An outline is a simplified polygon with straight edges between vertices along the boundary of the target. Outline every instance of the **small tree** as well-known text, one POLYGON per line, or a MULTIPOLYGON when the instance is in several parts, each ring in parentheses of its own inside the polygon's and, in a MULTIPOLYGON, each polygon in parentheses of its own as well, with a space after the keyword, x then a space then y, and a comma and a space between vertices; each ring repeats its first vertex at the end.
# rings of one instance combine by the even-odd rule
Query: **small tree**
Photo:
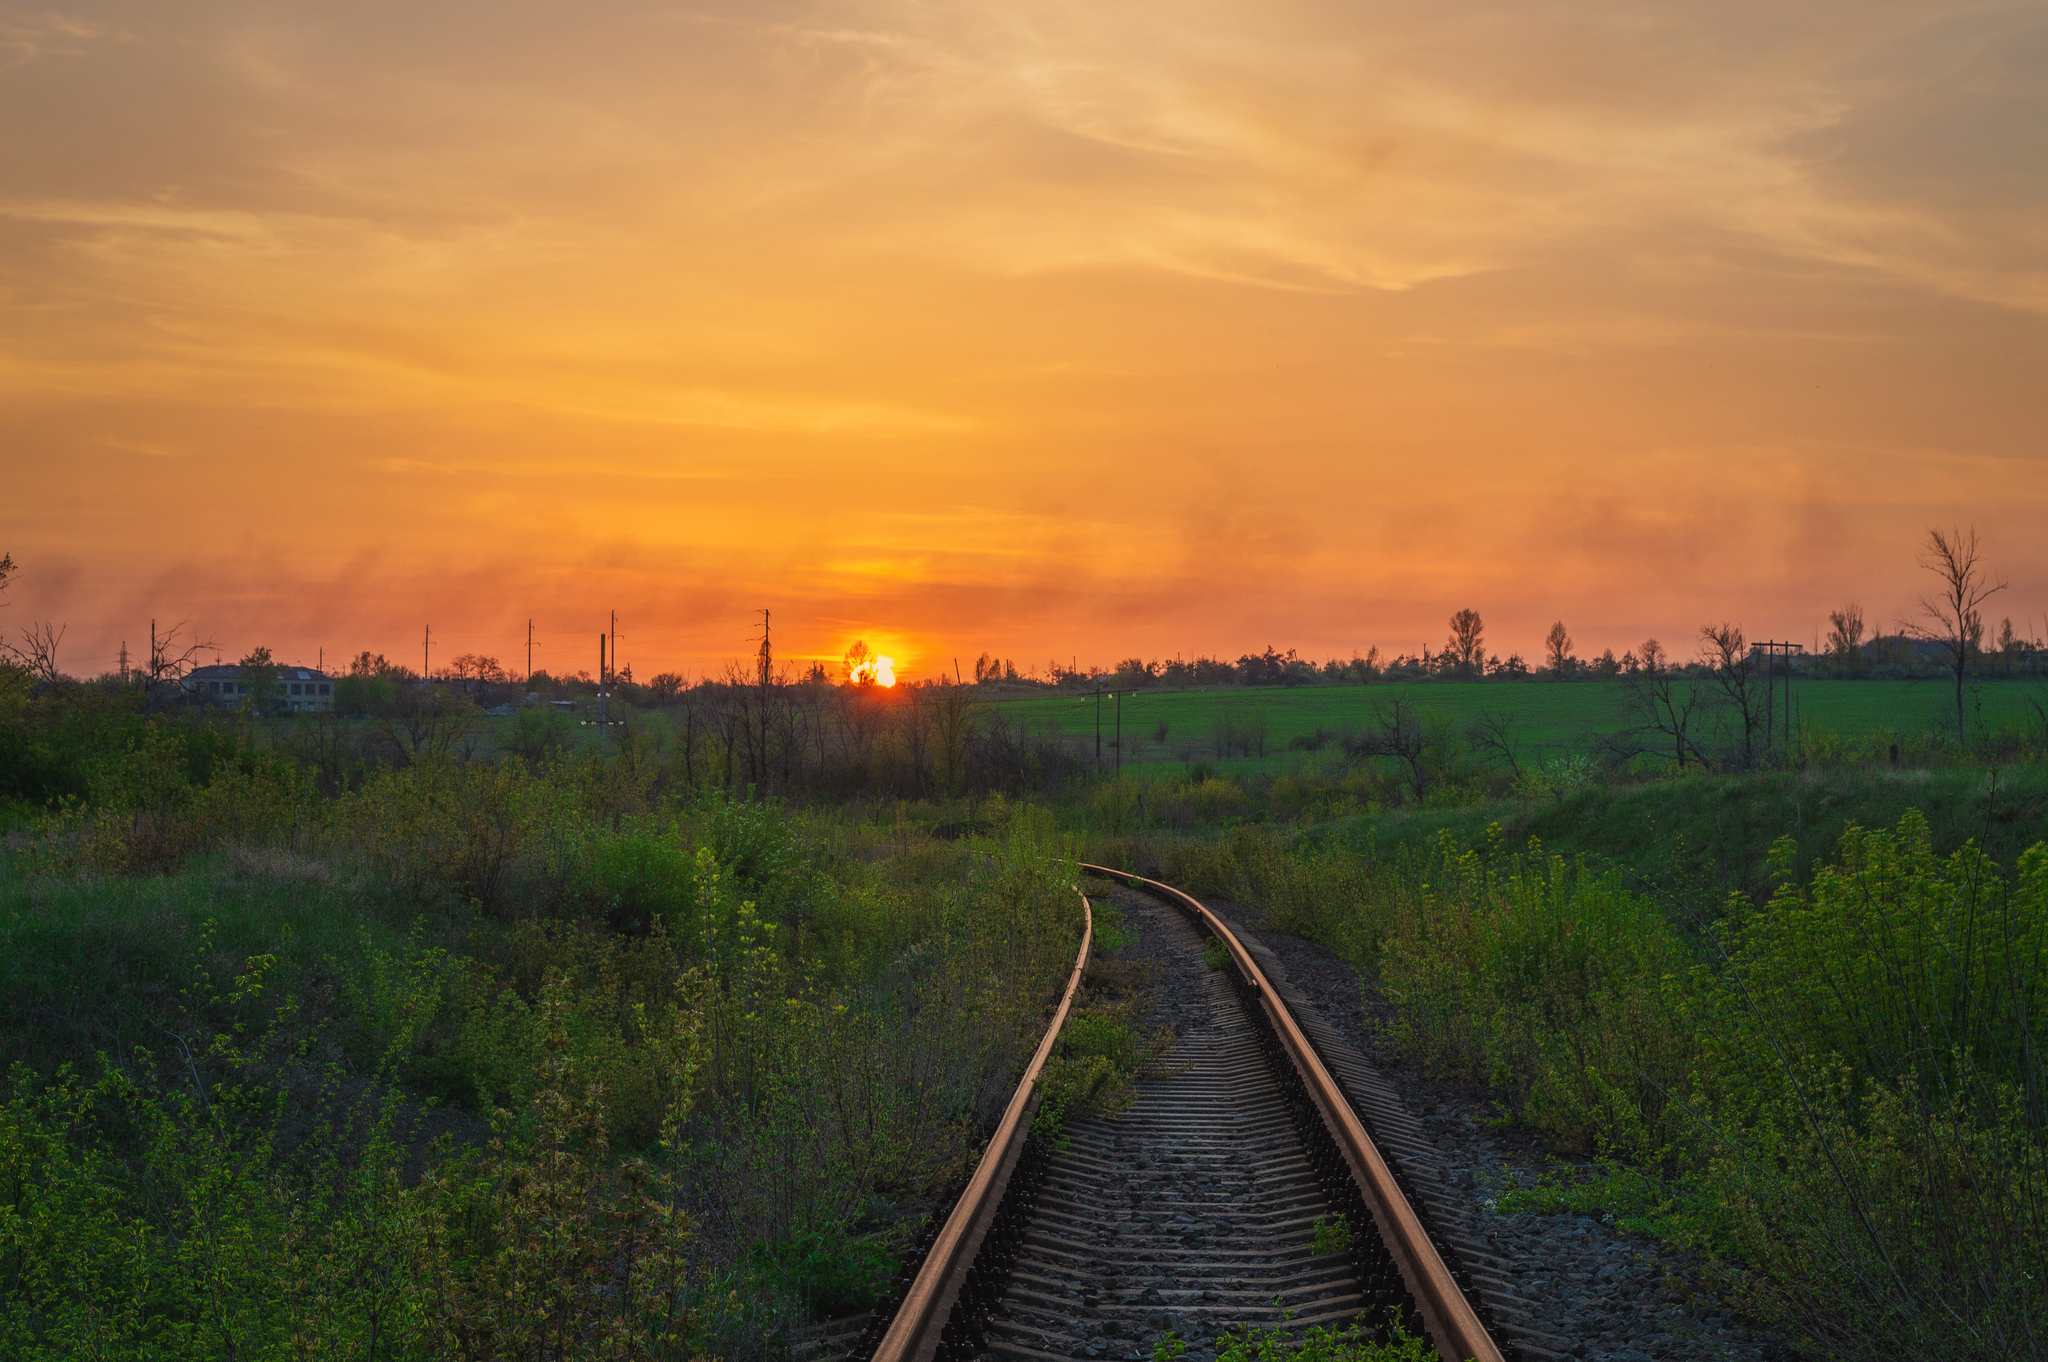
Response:
POLYGON ((279 691, 277 679, 279 670, 268 647, 258 646, 240 661, 237 680, 246 705, 256 714, 268 714, 274 707, 279 691))
POLYGON ((1450 618, 1451 637, 1447 645, 1447 652, 1454 657, 1457 674, 1462 677, 1476 677, 1482 674, 1484 659, 1482 618, 1477 611, 1467 608, 1459 611, 1450 618))
POLYGON ((1856 652, 1860 647, 1865 629, 1865 621, 1861 606, 1853 602, 1829 613, 1830 629, 1828 639, 1829 651, 1839 656, 1846 656, 1856 652))
POLYGON ((1989 597, 2006 588, 2005 581, 1990 581, 1980 563, 1978 536, 1973 526, 1969 531, 1929 529, 1926 549, 1918 560, 1920 566, 1937 577, 1940 592, 1933 598, 1922 597, 1921 610, 1925 622, 1904 622, 1902 627, 1916 637, 1941 644, 1947 667, 1953 679, 1959 743, 1967 738, 1964 686, 1971 659, 1980 650, 1984 628, 1980 607, 1989 597))
POLYGON ((1519 740, 1515 732, 1518 717, 1512 712, 1496 713, 1483 709, 1477 719, 1466 728, 1467 741, 1475 752, 1491 753, 1505 761, 1512 776, 1519 781, 1522 776, 1519 760, 1519 740))
POLYGON ((1550 627, 1545 640, 1546 654, 1550 661, 1550 669, 1555 680, 1565 676, 1573 661, 1571 654, 1573 641, 1562 621, 1557 621, 1550 627))
POLYGON ((1664 647, 1653 637, 1642 643, 1637 668, 1623 676, 1623 707, 1638 731, 1658 733, 1662 738, 1659 748, 1667 741, 1677 769, 1685 771, 1689 759, 1699 753, 1694 735, 1703 694, 1699 687, 1672 674, 1664 647))
POLYGON ((1741 759, 1745 768, 1756 763, 1759 732, 1766 721, 1767 691, 1760 683, 1759 655, 1749 648, 1741 627, 1725 623, 1701 626, 1702 655, 1723 701, 1735 716, 1740 729, 1741 759))
POLYGON ((63 678, 57 663, 57 649, 69 627, 38 623, 20 631, 20 645, 9 645, 0 639, 0 653, 11 655, 17 664, 45 683, 54 684, 63 678))
POLYGON ((177 689, 185 676, 200 664, 201 652, 216 646, 210 638, 201 638, 188 620, 180 620, 159 635, 156 622, 152 619, 150 649, 147 676, 152 695, 177 689))
POLYGON ((12 559, 10 554, 0 553, 0 597, 4 597, 11 577, 18 571, 17 566, 12 559))

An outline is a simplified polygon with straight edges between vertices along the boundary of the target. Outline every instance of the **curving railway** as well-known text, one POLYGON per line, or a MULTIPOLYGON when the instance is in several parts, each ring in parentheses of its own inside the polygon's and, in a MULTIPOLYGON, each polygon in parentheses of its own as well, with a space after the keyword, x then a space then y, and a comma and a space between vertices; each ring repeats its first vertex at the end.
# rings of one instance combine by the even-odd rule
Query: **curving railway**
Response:
MULTIPOLYGON (((1405 1116, 1361 1087, 1356 1054, 1311 1019, 1306 1029, 1247 943, 1204 905, 1173 887, 1100 866, 1083 867, 1141 892, 1140 937, 1161 966, 1177 1035, 1168 1072, 1139 1081, 1133 1105, 1113 1119, 1077 1122, 1056 1151, 1029 1137, 1038 1075, 1067 1019, 1093 944, 1092 914, 1062 1000, 966 1190, 859 1332, 830 1350, 860 1362, 1146 1358, 1169 1330, 1199 1360, 1218 1332, 1230 1327, 1385 1327, 1398 1316, 1448 1362, 1503 1362, 1504 1355, 1375 1135, 1399 1141, 1405 1116), (1228 954, 1223 969, 1206 968, 1203 950, 1213 938, 1228 954)), ((1543 1356, 1525 1341, 1513 1356, 1543 1356)))

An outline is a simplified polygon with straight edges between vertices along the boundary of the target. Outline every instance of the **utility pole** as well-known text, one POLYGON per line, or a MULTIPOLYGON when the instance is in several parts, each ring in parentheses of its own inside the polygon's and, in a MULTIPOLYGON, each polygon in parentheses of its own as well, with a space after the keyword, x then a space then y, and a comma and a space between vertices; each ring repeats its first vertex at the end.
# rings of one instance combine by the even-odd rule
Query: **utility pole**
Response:
POLYGON ((598 678, 599 720, 601 749, 605 740, 608 722, 607 691, 607 635, 601 631, 599 639, 600 651, 600 665, 598 678))
POLYGON ((422 680, 423 686, 427 681, 430 675, 430 662, 431 630, 430 626, 425 626, 423 630, 423 659, 422 680))
POLYGON ((128 682, 129 668, 129 656, 124 639, 121 643, 119 657, 119 673, 121 681, 124 685, 128 682))
POLYGON ((532 673, 533 623, 530 618, 528 622, 526 649, 527 657, 526 682, 530 686, 532 673))
POLYGON ((1078 698, 1083 702, 1093 699, 1096 706, 1095 760, 1097 767, 1101 766, 1102 745, 1101 740, 1101 701, 1106 698, 1114 698, 1116 767, 1119 774, 1121 769, 1121 734, 1120 719, 1121 699, 1124 695, 1138 693, 1134 690, 1105 689, 1098 684, 1095 690, 1078 698))
POLYGON ((1791 686, 1792 674, 1791 662, 1794 655, 1805 652, 1804 645, 1786 641, 1763 641, 1752 645, 1753 650, 1763 655, 1766 666, 1766 751, 1775 743, 1781 745, 1781 752, 1789 746, 1792 724, 1791 686), (1781 656, 1784 660, 1784 698, 1785 720, 1782 738, 1778 736, 1776 721, 1776 682, 1777 660, 1781 656))

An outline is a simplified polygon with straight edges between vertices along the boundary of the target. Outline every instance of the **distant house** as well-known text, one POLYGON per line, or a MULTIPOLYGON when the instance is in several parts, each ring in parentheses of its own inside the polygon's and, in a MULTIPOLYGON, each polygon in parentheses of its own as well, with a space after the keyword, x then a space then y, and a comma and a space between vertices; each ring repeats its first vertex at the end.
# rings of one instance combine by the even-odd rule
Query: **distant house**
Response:
MULTIPOLYGON (((274 668, 274 694, 283 707, 293 712, 329 710, 333 704, 334 679, 320 670, 280 665, 274 668)), ((232 707, 251 697, 252 689, 242 676, 243 669, 235 664, 202 666, 187 675, 182 684, 187 692, 224 707, 232 707)))
POLYGON ((1864 656, 1876 665, 1911 666, 1941 666, 1948 662, 1950 656, 1947 643, 1937 640, 1917 638, 1902 634, 1888 636, 1880 634, 1860 646, 1864 656))

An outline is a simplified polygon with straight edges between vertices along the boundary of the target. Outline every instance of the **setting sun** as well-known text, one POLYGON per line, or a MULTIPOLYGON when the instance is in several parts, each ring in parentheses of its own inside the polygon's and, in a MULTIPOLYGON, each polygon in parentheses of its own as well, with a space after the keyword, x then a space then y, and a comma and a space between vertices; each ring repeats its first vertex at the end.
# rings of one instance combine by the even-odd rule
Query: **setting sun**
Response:
POLYGON ((877 654, 869 660, 858 665, 852 673, 851 680, 858 684, 875 684, 885 688, 893 687, 897 681, 893 666, 894 658, 877 654))

